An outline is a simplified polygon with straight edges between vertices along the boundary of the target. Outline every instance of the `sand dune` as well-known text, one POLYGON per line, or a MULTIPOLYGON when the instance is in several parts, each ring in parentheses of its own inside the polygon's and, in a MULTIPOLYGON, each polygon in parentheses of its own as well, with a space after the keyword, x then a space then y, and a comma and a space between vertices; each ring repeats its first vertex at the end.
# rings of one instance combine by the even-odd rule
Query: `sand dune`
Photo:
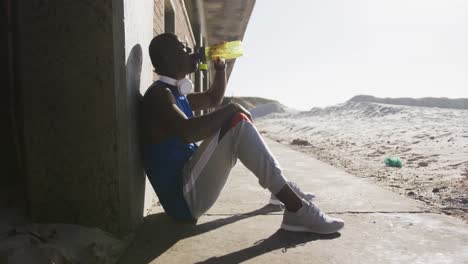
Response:
POLYGON ((237 103, 249 110, 261 105, 271 103, 276 103, 280 105, 282 105, 280 103, 274 100, 258 97, 224 97, 222 104, 226 104, 231 102, 233 103, 237 103))
POLYGON ((245 108, 249 110, 253 118, 258 118, 267 115, 275 113, 283 113, 288 112, 290 113, 297 112, 297 110, 289 108, 285 106, 277 101, 258 97, 225 97, 222 104, 226 104, 230 102, 237 103, 241 105, 245 108))
POLYGON ((366 117, 376 117, 389 115, 396 114, 404 109, 400 106, 394 106, 390 105, 380 104, 365 102, 359 102, 347 101, 349 102, 335 106, 324 108, 312 108, 310 111, 304 112, 300 115, 307 116, 318 115, 333 114, 337 114, 352 115, 366 117))
POLYGON ((460 98, 456 99, 444 98, 435 98, 431 97, 421 98, 379 98, 367 95, 359 95, 350 99, 350 101, 355 102, 362 102, 377 103, 397 105, 415 106, 424 107, 435 107, 439 108, 460 109, 468 109, 468 98, 460 98))
POLYGON ((269 102, 271 103, 262 104, 250 109, 250 112, 253 118, 257 118, 264 117, 264 116, 276 113, 297 113, 298 111, 294 109, 289 108, 277 102, 269 102))
POLYGON ((256 120, 256 124, 266 136, 286 144, 302 142, 291 146, 331 164, 342 168, 358 176, 368 178, 399 193, 425 202, 436 210, 455 215, 468 221, 468 110, 405 106, 351 100, 340 105, 324 108, 314 108, 309 111, 297 113, 272 114, 256 120), (402 169, 386 167, 383 161, 387 157, 398 157, 402 159, 403 165, 402 169))

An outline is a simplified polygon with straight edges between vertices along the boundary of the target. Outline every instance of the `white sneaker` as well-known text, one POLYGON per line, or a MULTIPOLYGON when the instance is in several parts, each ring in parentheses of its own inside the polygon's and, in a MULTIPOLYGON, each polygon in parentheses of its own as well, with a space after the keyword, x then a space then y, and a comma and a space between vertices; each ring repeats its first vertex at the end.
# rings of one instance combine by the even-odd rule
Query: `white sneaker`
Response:
POLYGON ((283 220, 281 226, 281 228, 288 231, 301 232, 310 232, 322 234, 329 234, 334 233, 340 230, 344 227, 344 221, 340 219, 331 217, 322 212, 316 205, 303 199, 302 201, 303 207, 296 212, 284 211, 283 220))
MULTIPOLYGON (((290 187, 299 197, 304 199, 308 201, 312 201, 316 196, 315 194, 308 192, 303 192, 296 184, 292 182, 288 182, 288 184, 290 187)), ((276 205, 282 205, 282 202, 276 198, 277 197, 273 194, 271 194, 269 204, 276 205)))

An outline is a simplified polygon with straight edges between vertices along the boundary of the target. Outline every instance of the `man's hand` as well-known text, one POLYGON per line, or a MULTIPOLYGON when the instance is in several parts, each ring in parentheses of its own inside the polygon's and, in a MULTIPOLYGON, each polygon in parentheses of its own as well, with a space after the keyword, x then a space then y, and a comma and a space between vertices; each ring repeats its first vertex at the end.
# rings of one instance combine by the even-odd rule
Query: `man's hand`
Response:
POLYGON ((192 93, 187 96, 192 108, 194 111, 203 110, 214 107, 216 107, 221 104, 225 91, 227 82, 225 68, 226 70, 226 62, 218 57, 216 61, 214 61, 214 66, 216 71, 213 84, 207 92, 196 93, 192 93))
POLYGON ((221 57, 217 57, 217 58, 214 62, 214 67, 216 71, 222 71, 226 69, 226 62, 225 60, 220 58, 221 57))

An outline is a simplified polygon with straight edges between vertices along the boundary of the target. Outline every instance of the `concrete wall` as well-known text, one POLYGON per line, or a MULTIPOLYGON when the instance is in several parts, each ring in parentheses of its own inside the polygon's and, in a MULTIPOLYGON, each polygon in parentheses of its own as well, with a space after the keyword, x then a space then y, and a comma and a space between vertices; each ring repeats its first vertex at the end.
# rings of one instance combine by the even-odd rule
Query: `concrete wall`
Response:
POLYGON ((156 35, 164 33, 164 14, 165 6, 166 2, 172 5, 175 15, 175 34, 180 37, 180 39, 186 40, 189 44, 193 46, 195 42, 194 36, 192 30, 191 25, 187 11, 183 0, 154 0, 154 5, 153 12, 154 10, 153 25, 153 34, 156 35))
POLYGON ((147 47, 152 35, 152 0, 137 1, 121 0, 82 1, 60 0, 21 0, 16 2, 16 12, 18 24, 18 72, 20 80, 16 88, 21 90, 23 135, 30 210, 33 220, 73 223, 99 227, 112 232, 124 233, 135 226, 141 221, 143 213, 144 175, 142 170, 138 134, 138 111, 139 91, 145 90, 151 81, 151 69, 147 52, 147 47))
POLYGON ((0 210, 7 208, 13 208, 20 209, 23 213, 26 209, 27 195, 26 188, 26 180, 21 169, 21 143, 19 139, 19 134, 21 130, 21 124, 18 124, 18 103, 19 91, 14 89, 14 82, 13 59, 15 55, 13 47, 14 43, 13 38, 13 20, 11 15, 11 1, 7 1, 10 5, 4 5, 0 12, 0 68, 2 73, 0 76, 0 91, 2 95, 0 99, 0 120, 2 120, 2 129, 0 129, 0 162, 2 170, 0 178, 0 210))
POLYGON ((175 12, 175 32, 179 39, 186 41, 189 46, 194 47, 195 45, 195 40, 194 36, 189 19, 189 17, 186 10, 185 5, 183 0, 172 0, 172 4, 175 12))
POLYGON ((31 213, 34 220, 76 223, 92 226, 99 226, 112 231, 120 230, 119 211, 119 189, 118 172, 119 152, 122 151, 118 136, 115 94, 114 66, 116 62, 113 43, 113 17, 111 0, 95 1, 18 1, 19 71, 21 82, 19 86, 22 92, 25 150, 31 213))
POLYGON ((153 35, 155 36, 159 34, 164 33, 164 12, 165 0, 154 0, 153 11, 154 9, 153 16, 153 35))
MULTIPOLYGON (((122 120, 121 124, 123 127, 119 130, 128 132, 120 138, 123 143, 127 142, 130 144, 122 144, 129 147, 120 153, 125 155, 121 157, 121 161, 128 161, 128 167, 122 168, 122 172, 128 171, 128 173, 123 173, 121 178, 122 184, 121 194, 125 197, 130 197, 123 206, 126 208, 121 212, 128 212, 132 214, 132 222, 136 224, 149 209, 156 198, 156 195, 149 182, 146 178, 142 167, 141 146, 139 139, 139 110, 142 95, 151 84, 153 68, 148 53, 148 46, 153 37, 153 0, 136 1, 126 0, 124 5, 125 37, 125 63, 126 75, 125 88, 120 95, 126 102, 121 103, 127 105, 126 109, 122 109, 122 115, 129 120, 122 120)), ((121 217, 125 219, 125 214, 121 217)))

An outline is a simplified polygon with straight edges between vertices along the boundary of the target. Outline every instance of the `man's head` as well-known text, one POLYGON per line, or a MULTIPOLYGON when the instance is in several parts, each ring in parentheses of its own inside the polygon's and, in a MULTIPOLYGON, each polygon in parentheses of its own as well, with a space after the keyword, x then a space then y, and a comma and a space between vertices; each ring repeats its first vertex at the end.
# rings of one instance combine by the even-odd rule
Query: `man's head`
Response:
POLYGON ((153 38, 149 46, 149 54, 156 73, 177 79, 181 79, 187 74, 194 72, 197 68, 197 63, 193 55, 191 55, 189 50, 184 44, 179 41, 176 35, 169 33, 163 33, 153 38))

